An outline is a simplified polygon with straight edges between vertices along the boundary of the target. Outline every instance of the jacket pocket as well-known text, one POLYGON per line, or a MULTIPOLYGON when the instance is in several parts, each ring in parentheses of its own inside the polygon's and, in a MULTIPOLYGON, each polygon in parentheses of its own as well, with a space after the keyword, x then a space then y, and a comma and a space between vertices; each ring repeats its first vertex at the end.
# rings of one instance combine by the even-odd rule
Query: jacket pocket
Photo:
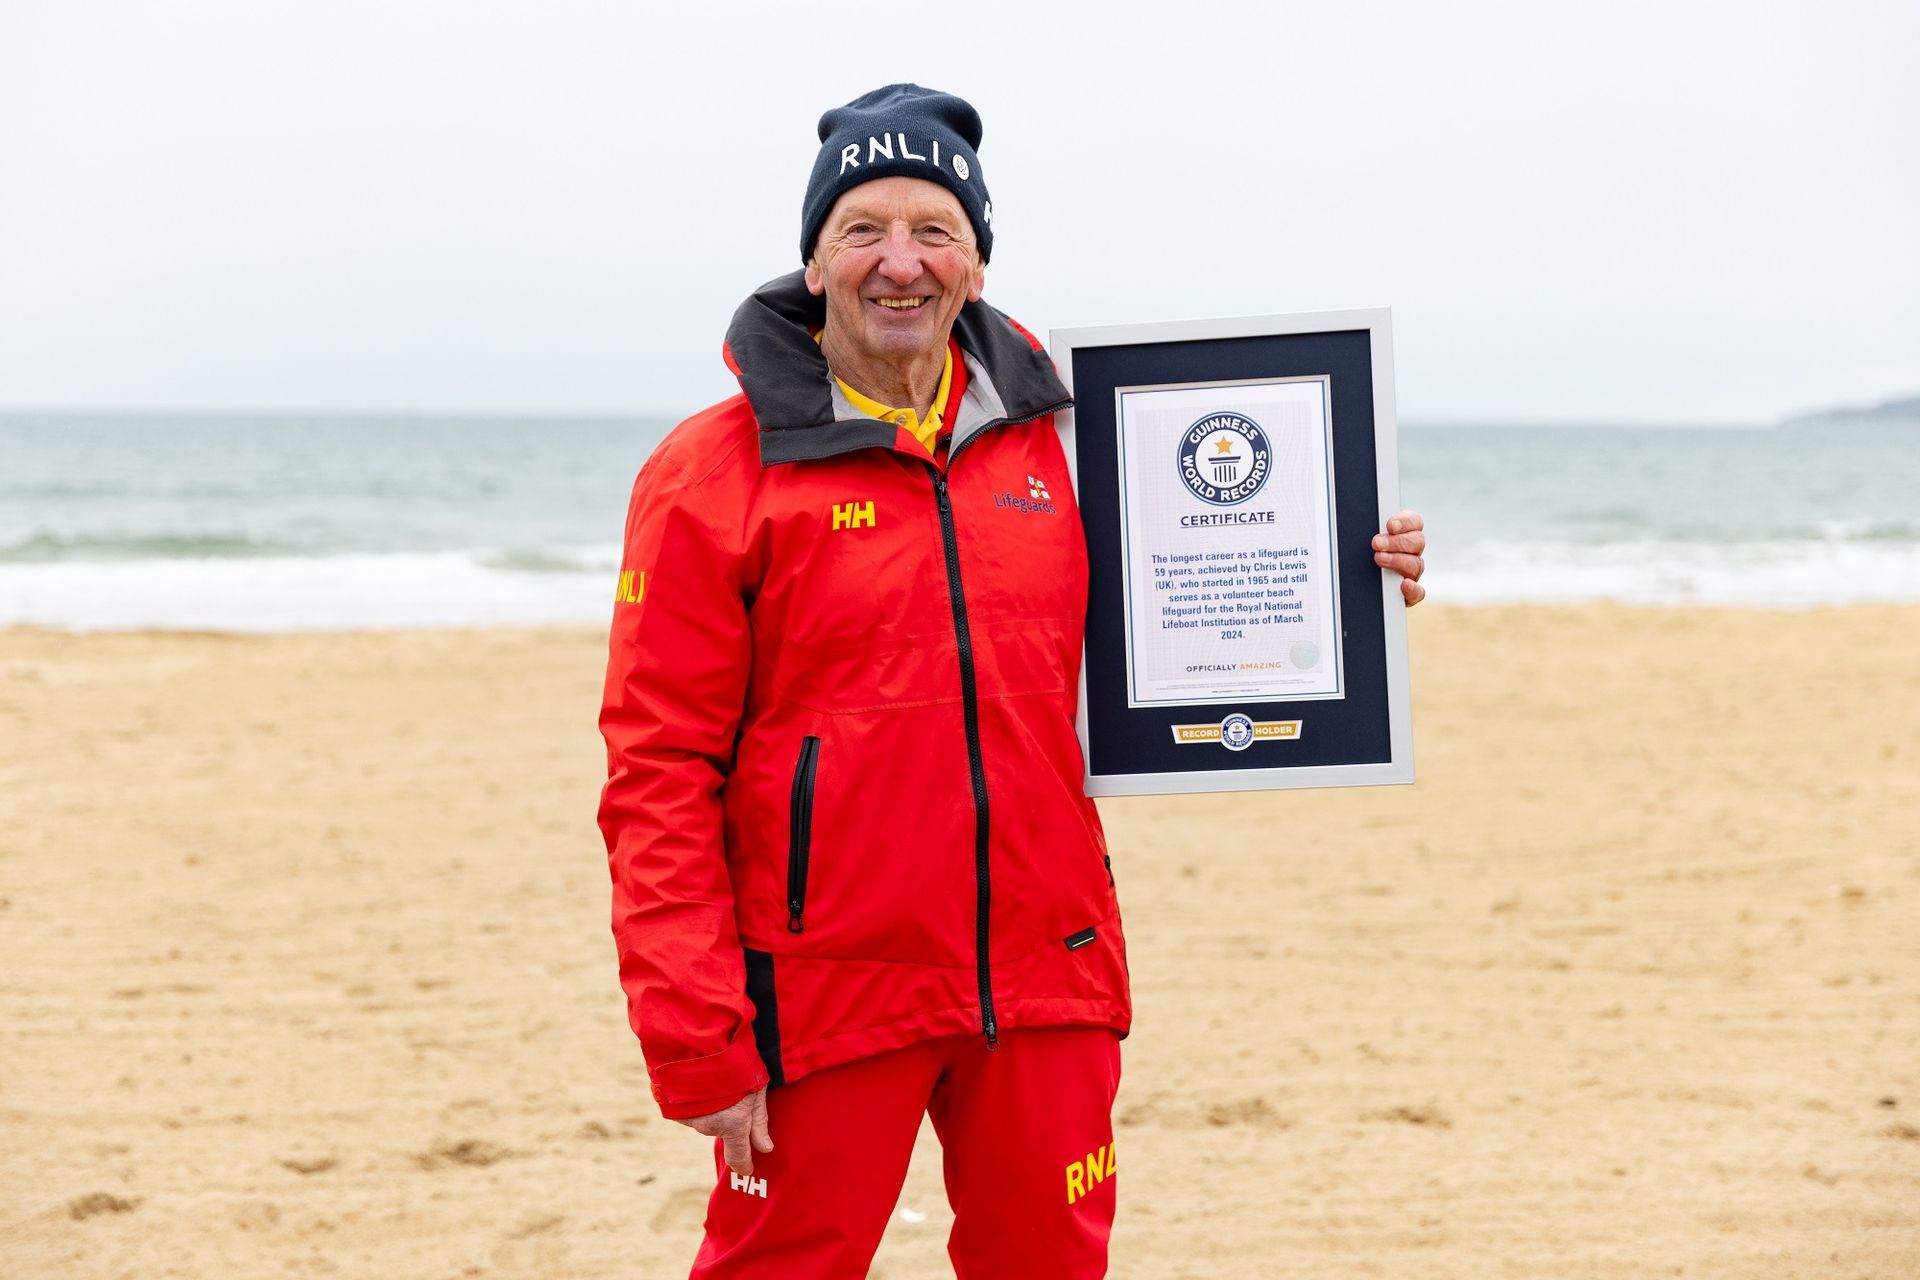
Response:
POLYGON ((809 865, 815 777, 821 738, 810 735, 803 738, 793 777, 790 804, 790 828, 787 880, 788 932, 802 933, 809 865))

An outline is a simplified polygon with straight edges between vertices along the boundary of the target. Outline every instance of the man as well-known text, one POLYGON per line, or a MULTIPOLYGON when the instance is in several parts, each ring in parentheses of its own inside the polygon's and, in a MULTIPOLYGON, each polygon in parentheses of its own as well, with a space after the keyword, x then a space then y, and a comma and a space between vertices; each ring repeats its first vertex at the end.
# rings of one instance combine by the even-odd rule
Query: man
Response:
MULTIPOLYGON (((1117 1168, 1110 1117, 1130 1008, 1121 924, 1099 817, 1084 794, 1074 715, 1087 580, 1085 545, 1051 414, 1070 402, 1039 342, 980 300, 993 223, 978 157, 981 121, 964 100, 911 85, 890 85, 826 113, 802 215, 802 271, 762 287, 735 314, 724 352, 744 392, 680 424, 640 471, 630 509, 601 723, 611 762, 600 817, 609 850, 622 980, 662 1113, 716 1139, 716 1180, 694 1278, 863 1276, 895 1202, 923 1114, 939 1132, 955 1222, 948 1249, 959 1277, 1103 1276, 1117 1168), (1030 520, 994 498, 1044 482, 1058 512, 1030 520)), ((1421 521, 1404 512, 1375 546, 1417 601, 1421 521)))

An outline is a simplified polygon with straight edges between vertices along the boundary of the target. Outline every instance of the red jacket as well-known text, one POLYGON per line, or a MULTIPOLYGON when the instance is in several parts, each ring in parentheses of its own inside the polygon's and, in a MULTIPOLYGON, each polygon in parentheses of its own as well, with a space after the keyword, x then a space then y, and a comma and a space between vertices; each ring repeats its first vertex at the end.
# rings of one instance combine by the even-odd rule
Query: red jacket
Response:
POLYGON ((663 1114, 679 1119, 723 1109, 755 1089, 931 1036, 1029 1026, 1091 1023, 1127 1032, 1131 1016, 1123 941, 1100 820, 1085 794, 1074 717, 1087 582, 1085 543, 1052 413, 1070 402, 1038 342, 991 306, 967 304, 953 329, 967 372, 948 457, 936 463, 904 429, 856 413, 838 393, 811 335, 825 315, 796 272, 759 290, 735 314, 725 350, 745 392, 688 419, 649 457, 633 489, 600 724, 610 755, 599 820, 608 845, 621 979, 663 1114))

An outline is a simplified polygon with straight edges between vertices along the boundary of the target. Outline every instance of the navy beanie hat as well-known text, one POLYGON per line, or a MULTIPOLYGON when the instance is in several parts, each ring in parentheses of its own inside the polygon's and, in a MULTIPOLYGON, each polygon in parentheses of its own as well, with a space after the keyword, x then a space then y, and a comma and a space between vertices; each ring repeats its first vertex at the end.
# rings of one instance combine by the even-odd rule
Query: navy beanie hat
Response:
POLYGON ((820 229, 833 205, 844 192, 864 182, 890 176, 915 177, 939 183, 954 193, 974 227, 982 260, 990 258, 992 210, 976 152, 984 130, 977 110, 959 97, 911 84, 893 84, 870 92, 821 115, 817 133, 823 145, 814 164, 802 208, 801 261, 810 260, 820 229))

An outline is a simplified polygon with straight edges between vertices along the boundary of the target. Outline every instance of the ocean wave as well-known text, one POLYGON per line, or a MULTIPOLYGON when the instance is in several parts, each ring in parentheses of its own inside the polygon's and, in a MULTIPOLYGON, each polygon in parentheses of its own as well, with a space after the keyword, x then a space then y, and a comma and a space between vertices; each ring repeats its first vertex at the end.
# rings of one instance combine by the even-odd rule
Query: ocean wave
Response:
POLYGON ((1822 540, 1901 543, 1905 542, 1920 543, 1920 521, 1895 519, 1852 519, 1821 522, 1817 529, 1822 540))
POLYGON ((1818 541, 1769 539, 1743 543, 1648 540, 1587 544, 1484 541, 1451 551, 1441 547, 1425 580, 1433 599, 1468 604, 1607 600, 1628 603, 1796 609, 1865 602, 1920 602, 1920 540, 1855 536, 1818 541))
POLYGON ((1869 519, 1863 518, 1736 526, 1723 523, 1677 524, 1662 528, 1647 521, 1623 524, 1615 535, 1603 540, 1610 544, 1634 547, 1670 543, 1694 546, 1746 546, 1760 544, 1784 547, 1855 542, 1920 544, 1920 522, 1897 519, 1869 519))
MULTIPOLYGON (((1582 533, 1581 545, 1613 545, 1682 544, 1694 546, 1738 545, 1756 542, 1775 544, 1810 544, 1860 542, 1920 544, 1920 521, 1897 518, 1843 518, 1765 523, 1748 520, 1737 523, 1729 516, 1716 520, 1685 521, 1660 516, 1648 509, 1630 504, 1595 508, 1578 508, 1540 518, 1565 540, 1582 533)), ((1429 516, 1429 529, 1466 523, 1440 512, 1429 516)), ((1496 527, 1494 519, 1483 517, 1474 526, 1481 529, 1496 527)), ((1510 523, 1501 530, 1511 536, 1516 532, 1510 523)))
MULTIPOLYGON (((40 531, 8 538, 0 534, 0 565, 96 561, 105 562, 283 558, 326 558, 355 553, 344 547, 317 549, 309 544, 239 533, 163 532, 136 534, 65 534, 40 531)), ((497 548, 454 552, 471 556, 484 567, 521 572, 578 572, 618 569, 618 546, 543 546, 497 548)), ((368 554, 408 554, 394 551, 368 554)))
POLYGON ((618 548, 582 548, 575 554, 580 568, 530 570, 491 564, 493 551, 365 553, 302 557, 200 558, 0 564, 0 625, 25 624, 79 631, 144 629, 270 632, 580 623, 605 624, 611 611, 618 548))
POLYGON ((615 572, 620 568, 620 547, 610 545, 595 547, 559 547, 504 549, 481 554, 477 561, 486 568, 525 573, 615 572))
MULTIPOLYGON (((122 560, 77 560, 0 564, 0 625, 29 624, 79 631, 140 629, 266 632, 505 625, 604 624, 609 616, 620 548, 604 545, 537 549, 122 560)), ((1702 545, 1668 540, 1593 544, 1486 541, 1438 549, 1426 581, 1434 601, 1457 605, 1606 600, 1653 605, 1713 605, 1793 610, 1854 602, 1920 602, 1920 541, 1853 540, 1702 545)))
POLYGON ((160 532, 136 534, 62 534, 38 531, 0 540, 0 564, 37 564, 68 561, 116 561, 191 558, 244 558, 296 554, 304 549, 294 543, 242 534, 194 532, 160 532))

